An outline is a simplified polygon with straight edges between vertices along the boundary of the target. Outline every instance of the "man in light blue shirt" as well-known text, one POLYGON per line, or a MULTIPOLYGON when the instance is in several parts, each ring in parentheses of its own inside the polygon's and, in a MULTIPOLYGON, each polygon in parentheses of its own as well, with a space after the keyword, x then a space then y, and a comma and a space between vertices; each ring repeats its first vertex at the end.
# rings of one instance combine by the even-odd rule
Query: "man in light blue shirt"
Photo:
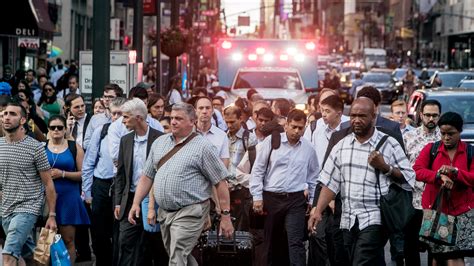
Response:
POLYGON ((265 139, 259 152, 252 170, 252 176, 250 180, 250 190, 254 200, 253 209, 258 214, 263 214, 264 208, 267 213, 264 228, 265 234, 264 241, 265 251, 268 256, 267 260, 269 265, 276 262, 288 265, 306 265, 306 251, 304 245, 305 216, 308 206, 308 200, 313 200, 317 177, 319 170, 316 154, 309 141, 302 137, 306 123, 306 115, 302 110, 293 109, 288 115, 284 133, 279 134, 273 134, 265 139), (285 235, 281 232, 286 232, 288 241, 285 241, 285 235), (280 251, 288 250, 290 255, 280 251), (280 137, 280 142, 275 138, 280 137))
MULTIPOLYGON (((112 240, 114 223, 112 207, 112 196, 110 192, 114 175, 114 166, 109 152, 107 130, 111 123, 107 123, 95 129, 90 140, 90 148, 86 150, 82 168, 82 190, 85 195, 85 199, 87 203, 91 204, 92 217, 91 218, 91 227, 92 245, 98 265, 113 265, 112 259, 113 255, 112 240)), ((120 108, 127 99, 119 97, 114 99, 109 106, 112 121, 116 121, 122 114, 120 108)))
POLYGON ((107 84, 104 88, 104 92, 101 99, 106 109, 104 113, 97 114, 92 117, 86 130, 83 142, 83 147, 87 150, 89 147, 90 140, 96 128, 100 127, 105 124, 112 122, 112 118, 110 112, 109 106, 112 100, 118 97, 123 97, 123 90, 118 85, 114 84, 107 84))

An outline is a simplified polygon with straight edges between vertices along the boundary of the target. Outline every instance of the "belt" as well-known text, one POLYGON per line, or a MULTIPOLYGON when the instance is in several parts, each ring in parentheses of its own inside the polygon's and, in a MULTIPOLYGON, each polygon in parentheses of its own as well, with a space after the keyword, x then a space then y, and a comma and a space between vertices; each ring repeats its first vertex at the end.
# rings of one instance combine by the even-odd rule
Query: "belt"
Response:
POLYGON ((263 193, 268 195, 270 196, 282 198, 287 198, 295 196, 302 194, 304 194, 304 191, 290 192, 277 192, 263 191, 263 193))
POLYGON ((206 199, 206 200, 199 202, 191 204, 188 205, 177 209, 167 209, 161 208, 167 212, 176 212, 184 208, 192 205, 201 204, 205 203, 209 201, 209 199, 206 199))
POLYGON ((113 182, 113 178, 106 179, 100 178, 94 176, 93 179, 93 181, 99 181, 104 182, 110 184, 114 183, 113 182))

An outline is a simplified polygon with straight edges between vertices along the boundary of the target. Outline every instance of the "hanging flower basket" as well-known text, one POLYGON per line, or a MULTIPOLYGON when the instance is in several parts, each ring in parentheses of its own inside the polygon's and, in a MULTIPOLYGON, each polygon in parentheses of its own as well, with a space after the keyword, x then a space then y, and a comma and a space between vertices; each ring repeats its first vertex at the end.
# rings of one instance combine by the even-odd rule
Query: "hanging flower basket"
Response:
POLYGON ((178 28, 170 28, 162 31, 160 36, 161 48, 161 52, 170 57, 176 57, 182 54, 186 51, 187 45, 188 33, 178 28))

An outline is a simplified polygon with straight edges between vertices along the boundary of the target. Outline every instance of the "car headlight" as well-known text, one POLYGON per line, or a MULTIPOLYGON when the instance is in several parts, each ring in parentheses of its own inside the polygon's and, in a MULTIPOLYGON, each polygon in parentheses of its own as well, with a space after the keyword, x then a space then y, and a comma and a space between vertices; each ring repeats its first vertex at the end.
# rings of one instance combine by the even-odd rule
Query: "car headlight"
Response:
POLYGON ((306 104, 296 104, 295 107, 296 109, 303 110, 303 111, 306 110, 306 104))
POLYGON ((402 81, 398 81, 394 84, 397 86, 402 86, 403 84, 403 82, 402 81))

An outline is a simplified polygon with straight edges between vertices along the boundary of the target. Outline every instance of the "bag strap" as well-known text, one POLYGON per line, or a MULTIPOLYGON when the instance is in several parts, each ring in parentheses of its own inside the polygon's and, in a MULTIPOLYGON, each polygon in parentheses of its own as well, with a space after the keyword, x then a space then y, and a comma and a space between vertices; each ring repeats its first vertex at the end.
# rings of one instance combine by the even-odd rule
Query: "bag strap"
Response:
POLYGON ((441 141, 435 141, 431 147, 430 152, 430 159, 428 167, 428 169, 432 169, 432 165, 437 155, 439 147, 440 147, 441 143, 441 141))
POLYGON ((311 121, 310 125, 311 135, 311 143, 313 140, 313 134, 316 128, 317 124, 317 119, 312 121, 311 121))
POLYGON ((473 158, 474 152, 474 146, 473 146, 468 143, 466 143, 467 145, 467 165, 468 171, 470 171, 471 163, 473 158))
MULTIPOLYGON (((385 143, 389 136, 388 135, 384 135, 375 148, 375 151, 379 151, 382 145, 385 143)), ((380 194, 381 197, 382 195, 380 184, 380 171, 377 169, 374 170, 376 177, 377 184, 380 194)))
POLYGON ((198 135, 197 133, 193 132, 186 140, 176 145, 166 154, 161 158, 157 165, 156 171, 157 170, 169 160, 175 154, 183 147, 188 143, 195 137, 198 135))

